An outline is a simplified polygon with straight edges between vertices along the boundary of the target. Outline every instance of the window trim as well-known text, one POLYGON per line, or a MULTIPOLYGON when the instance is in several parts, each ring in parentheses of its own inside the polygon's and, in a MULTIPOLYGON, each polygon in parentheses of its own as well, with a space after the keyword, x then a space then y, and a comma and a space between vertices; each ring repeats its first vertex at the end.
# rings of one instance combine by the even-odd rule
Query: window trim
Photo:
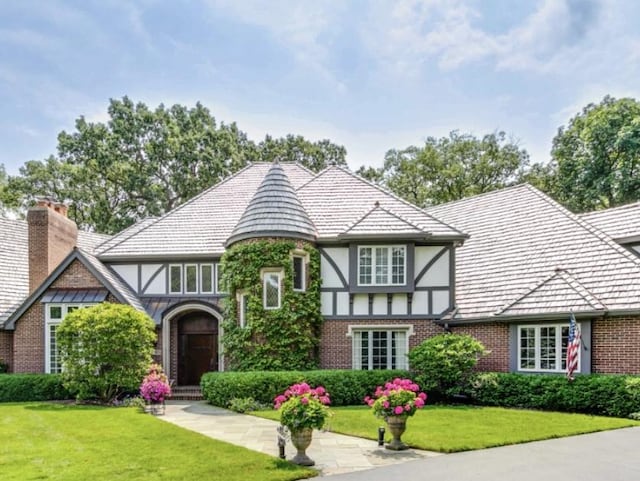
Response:
POLYGON ((262 292, 263 304, 263 308, 266 310, 276 310, 281 308, 282 304, 282 296, 283 284, 282 286, 284 272, 282 268, 275 269, 271 268, 261 269, 262 286, 263 294, 262 292), (275 274, 278 278, 278 291, 277 289, 278 297, 278 301, 277 306, 272 306, 274 307, 267 306, 267 276, 275 274))
POLYGON ((186 294, 199 294, 199 283, 200 285, 199 278, 199 268, 198 264, 194 263, 185 263, 183 266, 183 292, 186 294), (195 290, 188 290, 188 268, 195 268, 195 290))
POLYGON ((183 264, 173 264, 169 264, 168 279, 168 290, 169 294, 183 294, 183 264), (172 282, 173 278, 172 272, 174 267, 179 268, 180 272, 178 276, 180 283, 180 290, 173 290, 172 282))
POLYGON ((293 291, 298 292, 305 292, 307 288, 307 282, 306 278, 307 274, 307 264, 309 261, 309 256, 307 252, 301 251, 294 251, 291 256, 292 262, 292 285, 293 291), (301 278, 302 286, 296 289, 295 280, 295 263, 296 259, 300 259, 301 265, 301 278))
POLYGON ((215 263, 200 263, 199 266, 199 283, 200 293, 205 294, 213 294, 215 291, 215 263), (203 281, 205 277, 203 273, 203 267, 210 267, 211 269, 210 279, 211 283, 211 290, 207 290, 205 291, 203 287, 204 283, 203 281))
MULTIPOLYGON (((363 332, 384 331, 389 333, 394 332, 401 332, 405 334, 404 357, 396 358, 396 365, 395 369, 408 369, 409 364, 407 355, 409 351, 409 338, 415 334, 413 324, 408 324, 388 325, 348 325, 347 337, 352 337, 351 347, 352 355, 352 369, 357 370, 363 370, 360 358, 356 356, 357 351, 356 346, 356 342, 360 339, 363 332)), ((373 370, 373 366, 371 362, 367 370, 373 370)))
MULTIPOLYGON (((97 303, 46 303, 44 304, 45 314, 45 373, 51 374, 52 372, 51 354, 52 356, 51 342, 52 338, 51 333, 51 327, 60 325, 68 313, 70 308, 79 309, 95 305, 97 303), (59 307, 61 310, 61 318, 52 318, 50 314, 52 307, 59 307)), ((59 351, 58 351, 56 357, 59 364, 59 351)), ((62 367, 60 364, 60 370, 55 372, 56 373, 62 372, 62 367)))
POLYGON ((238 320, 240 328, 245 328, 247 325, 246 320, 247 322, 247 310, 245 304, 245 300, 248 301, 249 293, 245 289, 236 291, 236 298, 238 309, 238 320))
POLYGON ((362 287, 395 287, 407 285, 407 268, 408 246, 405 244, 358 244, 356 251, 356 270, 355 274, 357 286, 362 287), (388 270, 386 283, 376 283, 376 249, 387 249, 388 270), (403 281, 398 283, 393 283, 393 248, 403 249, 403 281), (371 283, 361 283, 361 249, 371 249, 371 283))
MULTIPOLYGON (((518 324, 516 328, 516 371, 530 373, 553 373, 560 374, 568 372, 566 368, 562 369, 562 364, 565 359, 563 358, 562 339, 562 328, 569 328, 569 323, 568 322, 556 322, 528 324, 518 324), (541 344, 540 340, 541 336, 540 332, 541 328, 550 328, 552 327, 558 330, 556 334, 556 342, 559 336, 560 343, 556 343, 556 365, 560 367, 554 369, 545 369, 540 367, 541 363, 541 344), (534 346, 535 352, 534 354, 535 368, 523 368, 521 364, 522 358, 521 346, 522 336, 522 329, 528 329, 533 327, 534 331, 534 346)), ((576 372, 580 373, 582 368, 582 347, 578 354, 578 363, 576 372)), ((583 327, 581 322, 577 322, 581 332, 583 327)))

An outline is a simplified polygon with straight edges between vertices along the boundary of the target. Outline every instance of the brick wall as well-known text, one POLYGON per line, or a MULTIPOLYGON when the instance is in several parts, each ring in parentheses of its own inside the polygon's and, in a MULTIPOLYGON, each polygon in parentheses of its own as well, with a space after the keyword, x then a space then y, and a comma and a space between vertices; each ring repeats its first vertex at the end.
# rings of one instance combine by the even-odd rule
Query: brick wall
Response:
POLYGON ((441 327, 429 320, 325 320, 322 327, 320 346, 320 367, 324 369, 352 369, 352 337, 347 336, 349 326, 363 325, 370 326, 382 325, 386 326, 397 325, 414 325, 414 335, 409 337, 409 349, 413 348, 424 340, 445 331, 441 327))
POLYGON ((8 331, 0 330, 0 360, 5 363, 9 365, 9 372, 12 372, 13 368, 13 331, 8 331))
POLYGON ((601 318, 592 322, 592 372, 596 373, 619 374, 640 374, 640 317, 617 317, 615 318, 601 318))
MULTIPOLYGON (((16 323, 13 338, 14 372, 21 373, 41 373, 45 371, 45 331, 45 318, 44 307, 38 298, 16 323)), ((87 270, 81 262, 74 260, 52 285, 52 288, 103 288, 102 284, 87 270)), ((108 296, 107 301, 118 302, 113 296, 108 296)))
POLYGON ((509 372, 509 328, 508 324, 490 323, 485 324, 477 324, 461 326, 452 328, 452 332, 456 334, 467 334, 472 336, 481 342, 487 350, 491 351, 490 354, 480 359, 476 369, 482 371, 509 372))

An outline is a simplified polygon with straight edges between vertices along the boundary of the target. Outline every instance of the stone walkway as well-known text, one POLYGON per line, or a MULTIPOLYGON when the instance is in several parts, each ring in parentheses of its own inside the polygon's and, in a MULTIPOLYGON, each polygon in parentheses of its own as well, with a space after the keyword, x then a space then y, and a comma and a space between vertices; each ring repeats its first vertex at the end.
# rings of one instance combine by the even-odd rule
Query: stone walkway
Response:
MULTIPOLYGON (((209 437, 241 446, 273 456, 278 456, 277 437, 277 422, 252 416, 244 415, 211 406, 202 401, 169 401, 166 406, 165 414, 160 419, 200 433, 209 437)), ((379 447, 375 441, 327 432, 314 431, 313 440, 307 453, 317 464, 313 467, 319 470, 321 476, 325 476, 363 470, 441 455, 440 453, 416 450, 395 452, 379 447)), ((295 448, 288 442, 286 448, 286 455, 289 460, 295 453, 295 448)))

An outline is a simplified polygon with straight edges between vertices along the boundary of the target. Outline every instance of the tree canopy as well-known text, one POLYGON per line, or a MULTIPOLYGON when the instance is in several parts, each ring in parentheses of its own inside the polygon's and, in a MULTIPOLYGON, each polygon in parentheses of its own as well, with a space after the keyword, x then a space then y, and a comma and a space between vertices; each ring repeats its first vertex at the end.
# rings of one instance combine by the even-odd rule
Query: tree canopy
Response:
POLYGON ((529 155, 513 141, 508 140, 504 132, 491 133, 480 138, 452 130, 448 137, 436 138, 430 136, 422 147, 411 146, 403 150, 388 150, 383 167, 379 169, 362 168, 357 172, 370 180, 385 186, 398 195, 419 206, 426 206, 456 200, 507 186, 516 183, 528 166, 529 155))
POLYGON ((550 193, 569 208, 577 212, 617 206, 640 199, 640 102, 630 98, 615 99, 607 95, 599 104, 589 104, 578 114, 572 118, 567 126, 560 127, 553 141, 552 153, 554 174, 550 193))
POLYGON ((267 136, 262 142, 254 143, 234 124, 218 123, 206 107, 199 103, 191 108, 176 104, 168 108, 161 104, 154 110, 125 96, 122 100, 111 99, 108 110, 109 120, 105 122, 88 122, 83 116, 76 120, 74 132, 62 131, 58 137, 57 153, 42 161, 34 160, 24 164, 19 175, 9 177, 6 189, 0 191, 4 206, 23 210, 38 197, 50 197, 70 202, 69 216, 82 228, 108 233, 115 233, 144 217, 161 215, 253 161, 296 161, 317 172, 331 163, 345 164, 346 150, 326 140, 313 143, 298 135, 277 139, 267 136))

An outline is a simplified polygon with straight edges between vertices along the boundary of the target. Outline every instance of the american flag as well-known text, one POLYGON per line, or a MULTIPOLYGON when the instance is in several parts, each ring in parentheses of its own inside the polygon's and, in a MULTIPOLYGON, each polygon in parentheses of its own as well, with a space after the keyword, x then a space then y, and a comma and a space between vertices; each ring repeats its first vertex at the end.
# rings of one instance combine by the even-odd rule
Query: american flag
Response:
POLYGON ((567 370, 567 377, 569 380, 573 380, 573 374, 577 369, 581 343, 581 339, 580 330, 573 313, 571 313, 568 339, 566 364, 567 370))

